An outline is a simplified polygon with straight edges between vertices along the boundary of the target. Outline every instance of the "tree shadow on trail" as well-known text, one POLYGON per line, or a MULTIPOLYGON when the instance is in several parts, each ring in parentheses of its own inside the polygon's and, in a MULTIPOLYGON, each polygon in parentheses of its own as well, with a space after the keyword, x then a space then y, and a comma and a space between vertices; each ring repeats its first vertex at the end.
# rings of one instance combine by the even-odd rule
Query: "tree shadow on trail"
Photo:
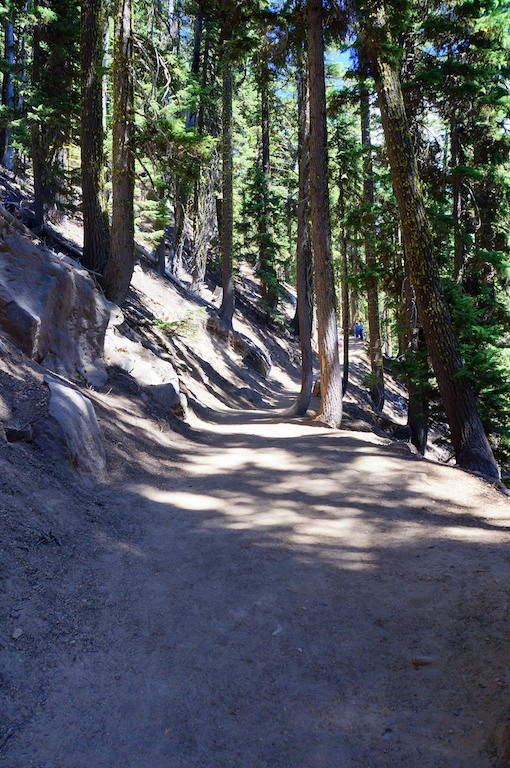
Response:
POLYGON ((126 409, 110 434, 121 483, 96 488, 88 506, 96 511, 82 522, 83 579, 76 579, 77 559, 71 546, 58 551, 59 575, 48 583, 44 570, 33 577, 34 600, 42 588, 53 590, 56 612, 46 644, 27 643, 9 651, 13 659, 4 685, 5 722, 17 731, 1 749, 10 768, 26 768, 36 753, 38 768, 71 765, 75 768, 139 768, 142 764, 157 768, 448 768, 494 768, 497 764, 488 746, 498 719, 508 709, 510 682, 505 650, 507 639, 508 528, 502 515, 471 508, 450 496, 448 487, 427 487, 428 462, 392 454, 392 448, 371 435, 308 428, 300 423, 282 423, 278 431, 265 430, 275 422, 267 413, 247 412, 238 426, 222 421, 224 432, 183 426, 181 434, 146 432, 141 414, 126 409), (86 598, 90 602, 85 615, 76 611, 86 598))
MULTIPOLYGON (((323 497, 285 481, 285 472, 246 461, 231 470, 244 479, 225 487, 225 474, 191 473, 179 485, 156 476, 137 493, 123 491, 116 503, 126 516, 119 530, 107 522, 113 508, 88 533, 96 543, 101 599, 85 630, 73 634, 74 645, 63 652, 44 688, 37 713, 4 748, 10 765, 20 768, 29 753, 27 745, 39 742, 41 768, 62 764, 72 754, 74 767, 110 768, 114 765, 199 768, 320 767, 436 768, 458 764, 466 768, 488 768, 495 764, 485 748, 487 731, 509 701, 504 688, 495 691, 490 681, 505 675, 503 647, 506 627, 500 610, 502 591, 493 584, 508 556, 502 541, 480 539, 475 525, 464 540, 445 537, 453 518, 440 514, 422 532, 417 530, 428 498, 414 498, 397 520, 383 504, 375 510, 364 496, 366 479, 360 476, 358 496, 342 499, 331 485, 323 497), (86 646, 86 634, 97 637, 93 651, 86 646), (382 523, 395 529, 386 537, 377 526, 382 523), (399 526, 404 527, 398 540, 393 534, 399 526)), ((320 456, 327 465, 333 461, 334 447, 320 456)), ((243 443, 238 434, 225 447, 243 443)), ((44 663, 44 653, 28 667, 44 663)), ((324 474, 315 471, 314 477, 324 484, 324 474)))

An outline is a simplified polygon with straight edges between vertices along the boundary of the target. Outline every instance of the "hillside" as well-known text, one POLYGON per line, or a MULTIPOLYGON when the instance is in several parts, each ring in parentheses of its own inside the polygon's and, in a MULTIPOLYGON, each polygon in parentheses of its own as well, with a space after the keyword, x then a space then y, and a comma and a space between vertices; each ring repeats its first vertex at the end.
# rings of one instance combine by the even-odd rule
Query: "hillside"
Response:
MULTIPOLYGON (((101 386, 74 383, 93 403, 105 444, 106 472, 100 483, 74 473, 65 460, 65 448, 48 435, 1 443, 2 586, 0 656, 0 759, 5 768, 263 768, 499 768, 510 764, 510 746, 505 725, 510 710, 508 656, 509 498, 482 480, 457 469, 419 458, 375 423, 362 382, 368 367, 363 343, 353 344, 352 378, 343 430, 330 430, 284 414, 298 390, 297 342, 259 327, 249 273, 238 280, 243 299, 234 326, 242 335, 232 344, 206 329, 211 291, 198 301, 181 286, 157 278, 147 263, 137 266, 130 298, 105 347, 108 380, 101 386), (162 403, 159 390, 140 384, 139 360, 148 350, 174 367, 184 399, 171 409, 162 403), (272 369, 264 378, 244 359, 251 348, 271 357, 272 369), (181 322, 179 335, 165 335, 153 320, 181 322)), ((20 427, 48 405, 44 370, 3 339, 0 384, 3 405, 15 410, 20 427)), ((398 422, 405 391, 390 378, 387 417, 398 422)))

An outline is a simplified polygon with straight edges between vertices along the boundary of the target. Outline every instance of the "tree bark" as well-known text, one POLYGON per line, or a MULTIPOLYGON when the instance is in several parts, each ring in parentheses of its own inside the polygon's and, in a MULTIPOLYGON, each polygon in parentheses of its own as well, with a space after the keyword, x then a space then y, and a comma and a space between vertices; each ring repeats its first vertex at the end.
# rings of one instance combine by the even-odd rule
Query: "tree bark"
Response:
POLYGON ((367 46, 372 60, 393 184, 399 209, 406 255, 411 279, 430 357, 449 424, 457 463, 464 468, 498 478, 500 473, 489 444, 478 412, 472 387, 463 372, 463 362, 458 351, 449 309, 442 290, 423 198, 397 71, 391 57, 391 36, 386 24, 384 4, 379 0, 372 0, 361 17, 367 46))
MULTIPOLYGON (((420 396, 418 387, 410 374, 407 378, 408 402, 408 425, 411 429, 411 442, 421 454, 425 456, 428 436, 428 403, 425 398, 420 396)), ((414 293, 409 275, 409 269, 406 264, 405 289, 407 352, 417 352, 424 347, 424 340, 420 330, 418 314, 414 293)))
POLYGON ((333 427, 340 426, 342 415, 342 391, 341 370, 339 361, 334 274, 331 250, 328 181, 328 167, 324 57, 322 0, 307 0, 307 27, 310 113, 310 181, 312 228, 312 242, 314 258, 317 312, 318 343, 320 366, 321 407, 317 419, 333 427))
MULTIPOLYGON (((349 371, 349 347, 350 313, 350 302, 348 280, 348 257, 347 230, 342 224, 340 234, 340 253, 342 288, 342 314, 343 336, 343 354, 342 377, 342 393, 344 396, 348 389, 349 371)), ((338 212, 341 219, 345 217, 345 192, 342 177, 342 173, 340 170, 338 208, 338 212)))
POLYGON ((134 157, 132 142, 134 107, 133 103, 134 93, 132 67, 132 0, 115 0, 114 9, 113 97, 112 185, 112 205, 111 250, 104 277, 105 293, 108 299, 118 304, 122 304, 128 293, 135 262, 134 233, 134 157))
POLYGON ((303 65, 298 70, 298 147, 299 181, 297 212, 296 284, 297 292, 297 312, 301 353, 301 389, 289 415, 303 416, 307 411, 310 403, 313 383, 313 357, 311 340, 312 332, 313 295, 312 286, 312 257, 310 241, 309 208, 309 171, 310 167, 309 144, 309 105, 307 83, 307 74, 303 65))
POLYGON ((265 181, 265 189, 261 190, 262 200, 262 208, 258 215, 259 255, 259 267, 258 271, 261 279, 261 296, 267 307, 267 320, 271 318, 271 310, 276 309, 278 302, 278 294, 276 287, 277 276, 274 265, 274 260, 268 242, 272 235, 269 210, 270 164, 270 123, 269 100, 269 73, 267 44, 265 44, 259 63, 258 70, 260 100, 261 152, 261 166, 265 181))
POLYGON ((367 72, 363 70, 360 95, 361 129, 362 148, 364 148, 363 189, 364 202, 371 209, 369 215, 370 223, 366 226, 364 241, 365 257, 367 276, 366 280, 369 335, 369 354, 371 367, 370 388, 370 394, 376 412, 380 413, 383 409, 385 396, 384 387, 384 379, 381 340, 377 278, 375 274, 376 260, 373 245, 375 227, 371 220, 374 201, 374 187, 370 125, 370 109, 369 92, 365 81, 367 72))
POLYGON ((462 233, 462 184, 458 172, 455 170, 460 161, 460 155, 461 151, 458 134, 459 130, 458 122, 456 118, 452 117, 450 121, 450 131, 452 186, 452 211, 454 223, 454 280, 461 284, 465 258, 465 248, 462 233))
POLYGON ((223 294, 219 315, 228 328, 232 328, 232 323, 235 305, 233 278, 233 148, 232 125, 232 93, 233 87, 232 80, 231 43, 230 39, 224 39, 223 44, 222 78, 223 82, 222 95, 222 173, 221 246, 222 282, 223 294))
MULTIPOLYGON (((33 121, 31 125, 31 151, 33 174, 34 198, 34 228, 36 232, 40 232, 44 226, 46 209, 49 193, 46 182, 46 155, 43 140, 44 127, 41 122, 33 121)), ((39 25, 36 25, 33 32, 32 47, 32 83, 39 83, 42 77, 42 37, 39 25)))
POLYGON ((103 48, 106 22, 104 4, 104 0, 82 0, 81 11, 81 152, 82 200, 84 239, 82 262, 86 268, 102 274, 108 261, 110 246, 110 228, 104 188, 104 163, 103 96, 103 86, 101 70, 104 54, 103 48))
MULTIPOLYGON (((5 22, 4 57, 7 67, 4 73, 2 83, 2 104, 9 109, 13 110, 15 106, 15 96, 14 83, 11 70, 14 64, 14 10, 11 9, 9 17, 5 22)), ((10 140, 12 134, 7 126, 0 131, 0 162, 7 168, 12 170, 13 164, 13 151, 10 140)))

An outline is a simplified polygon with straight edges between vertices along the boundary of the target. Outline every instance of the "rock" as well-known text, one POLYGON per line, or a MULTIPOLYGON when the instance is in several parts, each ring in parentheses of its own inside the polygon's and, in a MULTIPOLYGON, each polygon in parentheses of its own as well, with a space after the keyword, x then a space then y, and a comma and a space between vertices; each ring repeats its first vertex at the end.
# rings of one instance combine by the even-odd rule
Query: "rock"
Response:
POLYGON ((261 395, 257 392, 247 387, 244 387, 239 390, 239 394, 240 394, 257 407, 265 407, 266 405, 261 395))
POLYGON ((178 376, 173 366, 168 360, 164 360, 139 342, 132 340, 121 334, 112 327, 107 330, 105 341, 105 362, 110 366, 116 366, 130 375, 143 390, 166 408, 182 408, 178 376))
POLYGON ((21 428, 11 428, 7 426, 5 428, 5 437, 9 443, 20 442, 30 442, 33 436, 32 431, 32 427, 30 424, 25 427, 21 428))
POLYGON ((12 633, 12 638, 15 640, 19 639, 22 635, 23 634, 23 630, 22 629, 18 627, 12 633))
MULTIPOLYGON (((64 438, 66 456, 74 469, 79 473, 97 481, 104 480, 106 475, 106 459, 101 430, 91 401, 75 388, 47 374, 43 379, 50 389, 50 396, 49 409, 50 415, 58 425, 64 438)), ((53 440, 57 443, 56 436, 52 434, 53 440)))
POLYGON ((271 367, 271 361, 266 353, 261 348, 251 347, 243 358, 243 363, 249 367, 264 378, 268 377, 271 367))
POLYGON ((263 349, 259 347, 248 337, 238 332, 231 330, 221 321, 219 317, 209 316, 206 324, 206 328, 210 333, 223 340, 228 342, 231 347, 237 352, 243 356, 243 363, 266 379, 271 369, 272 365, 270 357, 263 349))
POLYGON ((410 441, 412 437, 412 428, 408 425, 399 425, 394 428, 393 435, 397 440, 410 441))
POLYGON ((171 407, 172 412, 180 419, 184 421, 187 417, 188 409, 188 402, 186 396, 181 392, 179 396, 179 402, 171 407))
POLYGON ((9 215, 0 207, 0 331, 16 344, 26 355, 50 370, 67 378, 82 379, 98 387, 106 383, 106 372, 102 359, 104 336, 109 319, 111 304, 100 295, 90 275, 73 260, 53 255, 13 226, 5 217, 9 215))

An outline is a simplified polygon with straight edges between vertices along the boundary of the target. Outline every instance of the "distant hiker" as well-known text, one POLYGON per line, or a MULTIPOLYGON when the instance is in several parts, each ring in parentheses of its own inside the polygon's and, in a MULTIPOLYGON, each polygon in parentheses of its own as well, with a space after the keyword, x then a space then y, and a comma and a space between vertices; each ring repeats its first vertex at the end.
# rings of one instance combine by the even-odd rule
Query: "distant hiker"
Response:
POLYGON ((361 321, 358 324, 358 336, 360 340, 363 340, 363 325, 361 321))
POLYGON ((355 325, 354 323, 355 338, 360 338, 360 333, 361 323, 358 321, 356 321, 355 325))

